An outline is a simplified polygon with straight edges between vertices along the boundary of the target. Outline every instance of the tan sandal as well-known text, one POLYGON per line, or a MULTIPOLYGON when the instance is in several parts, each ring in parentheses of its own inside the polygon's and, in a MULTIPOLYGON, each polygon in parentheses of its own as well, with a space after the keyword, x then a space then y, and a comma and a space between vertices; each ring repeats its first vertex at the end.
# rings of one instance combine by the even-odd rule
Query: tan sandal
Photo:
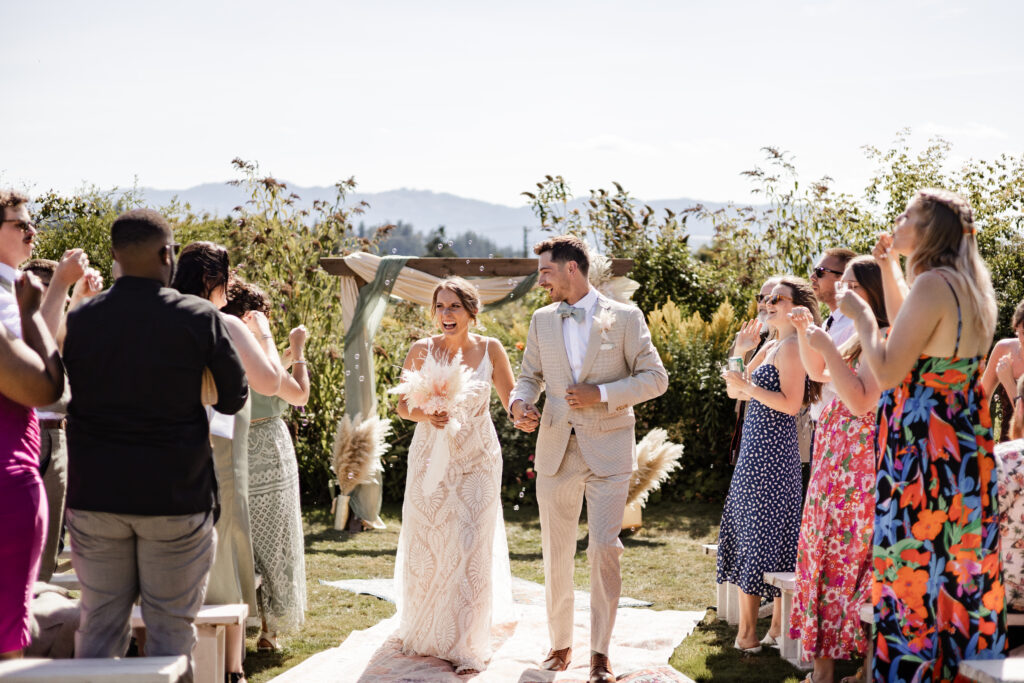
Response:
POLYGON ((277 640, 276 633, 273 633, 262 631, 259 636, 257 642, 257 650, 261 652, 277 652, 281 650, 280 646, 277 640))

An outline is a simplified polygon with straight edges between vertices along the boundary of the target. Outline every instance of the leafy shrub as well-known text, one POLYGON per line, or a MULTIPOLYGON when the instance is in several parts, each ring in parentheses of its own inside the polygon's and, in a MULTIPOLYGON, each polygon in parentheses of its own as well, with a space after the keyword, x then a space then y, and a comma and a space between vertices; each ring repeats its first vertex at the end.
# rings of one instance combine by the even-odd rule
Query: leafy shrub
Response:
POLYGON ((719 500, 727 491, 731 475, 727 454, 735 419, 734 400, 728 398, 721 372, 726 363, 730 346, 740 323, 729 302, 723 302, 707 322, 699 313, 687 314, 670 299, 650 313, 648 321, 653 341, 669 374, 669 388, 660 398, 637 406, 637 434, 640 438, 653 427, 665 427, 671 440, 684 445, 681 467, 672 474, 655 498, 667 497, 683 501, 719 500))

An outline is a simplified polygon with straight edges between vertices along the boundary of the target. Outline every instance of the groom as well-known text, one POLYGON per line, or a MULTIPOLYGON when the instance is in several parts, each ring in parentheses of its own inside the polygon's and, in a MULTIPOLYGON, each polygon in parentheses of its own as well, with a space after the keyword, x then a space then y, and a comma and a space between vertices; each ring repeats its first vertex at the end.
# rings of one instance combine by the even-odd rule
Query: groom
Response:
POLYGON ((584 495, 588 501, 589 557, 591 572, 591 683, 614 682, 607 655, 621 588, 619 561, 623 548, 619 536, 631 475, 636 465, 633 405, 662 395, 669 379, 651 339, 643 314, 638 308, 607 299, 588 284, 589 258, 585 244, 576 236, 564 235, 545 240, 533 248, 539 259, 539 285, 548 291, 554 303, 536 311, 532 318, 520 376, 509 401, 516 428, 529 433, 539 428, 535 457, 551 651, 541 667, 550 670, 565 670, 570 665, 573 621, 573 578, 577 531, 584 495), (534 404, 546 388, 547 397, 542 416, 534 404))

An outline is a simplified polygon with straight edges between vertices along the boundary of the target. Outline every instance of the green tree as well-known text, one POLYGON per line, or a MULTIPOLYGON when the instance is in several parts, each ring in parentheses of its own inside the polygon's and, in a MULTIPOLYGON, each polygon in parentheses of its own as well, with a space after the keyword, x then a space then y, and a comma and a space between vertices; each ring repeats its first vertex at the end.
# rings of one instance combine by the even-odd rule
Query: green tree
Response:
POLYGON ((454 241, 447 237, 444 225, 440 225, 428 236, 423 254, 423 256, 430 257, 457 257, 460 255, 453 249, 454 241))

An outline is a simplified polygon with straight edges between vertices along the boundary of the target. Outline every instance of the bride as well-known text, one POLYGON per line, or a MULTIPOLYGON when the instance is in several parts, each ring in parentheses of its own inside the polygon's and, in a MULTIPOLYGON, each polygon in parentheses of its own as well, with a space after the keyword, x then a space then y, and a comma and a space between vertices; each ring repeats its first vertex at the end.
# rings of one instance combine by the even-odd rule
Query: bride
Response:
POLYGON ((399 598, 399 637, 404 654, 433 656, 450 661, 458 675, 482 671, 491 655, 491 626, 513 620, 509 560, 500 500, 502 458, 499 442, 488 410, 492 384, 506 409, 514 378, 508 356, 498 340, 468 332, 479 311, 479 294, 474 286, 462 278, 448 278, 439 283, 432 296, 432 314, 441 329, 441 334, 414 342, 405 361, 404 370, 419 370, 428 353, 440 360, 450 360, 461 350, 463 363, 481 384, 452 414, 426 414, 420 409, 410 409, 403 397, 398 403, 397 412, 403 418, 417 422, 408 457, 408 469, 395 574, 399 598), (435 439, 448 439, 448 464, 438 484, 423 486, 429 457, 435 439), (462 428, 450 439, 444 429, 450 418, 457 418, 462 428))

